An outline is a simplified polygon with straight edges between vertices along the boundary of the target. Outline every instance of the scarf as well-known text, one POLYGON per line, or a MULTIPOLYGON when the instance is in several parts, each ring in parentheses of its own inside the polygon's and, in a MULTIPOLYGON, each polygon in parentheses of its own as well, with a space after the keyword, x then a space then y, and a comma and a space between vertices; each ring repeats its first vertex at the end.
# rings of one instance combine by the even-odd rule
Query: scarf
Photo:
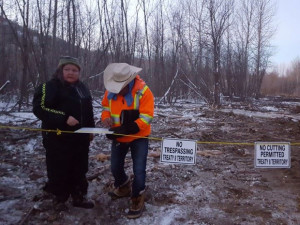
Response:
MULTIPOLYGON (((133 80, 127 85, 129 86, 129 90, 127 94, 124 97, 125 100, 128 106, 131 106, 133 102, 133 97, 131 91, 132 93, 132 89, 134 85, 134 80, 133 80)), ((110 100, 112 99, 115 100, 117 99, 117 95, 119 94, 109 92, 107 97, 109 101, 110 100)))

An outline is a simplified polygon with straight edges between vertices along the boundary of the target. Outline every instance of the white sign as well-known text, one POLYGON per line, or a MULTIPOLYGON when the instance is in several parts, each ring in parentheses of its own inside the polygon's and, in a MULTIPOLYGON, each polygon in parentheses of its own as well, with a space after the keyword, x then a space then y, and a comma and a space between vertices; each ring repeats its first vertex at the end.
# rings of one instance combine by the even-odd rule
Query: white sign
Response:
POLYGON ((168 163, 189 164, 195 164, 196 162, 196 153, 197 145, 196 141, 185 140, 171 139, 163 139, 162 143, 161 156, 160 161, 164 163, 168 163))
POLYGON ((256 142, 255 145, 255 155, 254 160, 255 168, 290 168, 291 166, 290 153, 290 143, 285 142, 281 143, 277 142, 256 142))
POLYGON ((112 131, 107 130, 109 129, 103 128, 94 128, 88 127, 85 127, 81 128, 75 131, 75 133, 91 133, 106 134, 111 134, 114 132, 112 131))

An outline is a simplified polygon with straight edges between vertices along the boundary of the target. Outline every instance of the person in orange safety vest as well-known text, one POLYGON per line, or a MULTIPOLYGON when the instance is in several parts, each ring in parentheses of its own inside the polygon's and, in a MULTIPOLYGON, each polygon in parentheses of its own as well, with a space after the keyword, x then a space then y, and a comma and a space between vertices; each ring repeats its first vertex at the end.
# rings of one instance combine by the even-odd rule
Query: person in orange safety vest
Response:
POLYGON ((143 69, 124 63, 110 63, 104 71, 104 83, 106 90, 102 102, 103 109, 101 119, 104 127, 110 128, 109 130, 113 132, 112 134, 107 134, 106 137, 112 140, 111 153, 111 170, 114 178, 114 182, 109 193, 112 199, 116 199, 122 197, 131 196, 131 206, 127 215, 128 218, 135 218, 140 217, 144 208, 144 198, 146 174, 146 166, 148 151, 148 136, 151 131, 151 123, 154 113, 154 97, 150 89, 138 74, 143 69), (124 167, 124 163, 126 155, 130 148, 133 164, 133 169, 134 177, 132 182, 125 172, 124 167))

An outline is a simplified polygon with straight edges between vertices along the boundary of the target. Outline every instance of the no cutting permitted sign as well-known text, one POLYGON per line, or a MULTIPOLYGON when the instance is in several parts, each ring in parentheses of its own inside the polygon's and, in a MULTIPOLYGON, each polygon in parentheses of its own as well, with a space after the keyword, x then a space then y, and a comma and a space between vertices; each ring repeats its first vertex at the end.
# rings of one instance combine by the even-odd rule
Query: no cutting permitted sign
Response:
POLYGON ((196 162, 196 153, 197 145, 196 141, 185 140, 171 139, 163 139, 162 143, 161 156, 160 161, 166 163, 190 164, 195 164, 196 162))
POLYGON ((290 168, 291 166, 290 153, 290 143, 285 142, 281 143, 275 142, 256 142, 255 145, 255 156, 254 161, 256 169, 257 168, 290 168))

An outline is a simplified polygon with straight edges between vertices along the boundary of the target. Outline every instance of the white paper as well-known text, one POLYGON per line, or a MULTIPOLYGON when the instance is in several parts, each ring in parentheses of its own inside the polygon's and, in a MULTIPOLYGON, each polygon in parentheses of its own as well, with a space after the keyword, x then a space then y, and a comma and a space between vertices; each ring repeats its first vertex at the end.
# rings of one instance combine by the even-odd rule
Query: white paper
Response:
POLYGON ((111 134, 114 132, 112 131, 107 130, 109 129, 103 128, 97 128, 83 127, 83 128, 76 130, 75 133, 90 133, 105 134, 111 134))

